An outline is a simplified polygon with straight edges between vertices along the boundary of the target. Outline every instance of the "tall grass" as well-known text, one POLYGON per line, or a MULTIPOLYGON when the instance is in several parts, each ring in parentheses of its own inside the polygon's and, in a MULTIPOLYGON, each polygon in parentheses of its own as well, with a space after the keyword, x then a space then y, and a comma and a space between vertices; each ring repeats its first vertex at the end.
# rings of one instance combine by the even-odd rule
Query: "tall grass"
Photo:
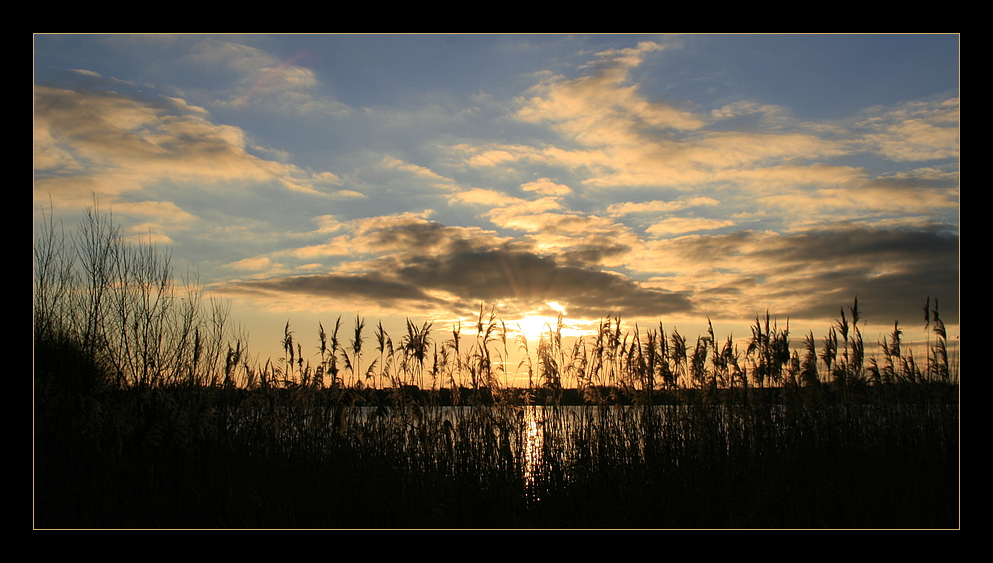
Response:
POLYGON ((233 363, 245 355, 245 337, 230 325, 228 305, 220 301, 206 298, 194 274, 185 276, 179 286, 175 282, 169 254, 146 242, 128 242, 109 216, 100 213, 96 203, 84 212, 83 221, 75 234, 67 233, 51 213, 45 214, 37 229, 34 250, 34 366, 36 381, 69 385, 84 390, 105 384, 123 388, 168 384, 213 385, 226 382, 232 385, 233 363))
POLYGON ((338 317, 328 330, 319 322, 313 348, 287 321, 282 336, 283 357, 257 366, 248 360, 247 343, 231 330, 224 304, 207 299, 192 277, 174 284, 167 255, 148 244, 130 243, 94 205, 77 234, 66 234, 48 213, 37 232, 35 250, 35 519, 38 527, 953 527, 958 525, 958 372, 935 299, 925 302, 925 361, 918 361, 899 324, 867 354, 859 301, 844 309, 820 345, 809 331, 798 348, 792 348, 788 321, 782 329, 769 313, 756 318, 746 343, 716 340, 712 323, 694 342, 674 328, 625 329, 619 317, 603 319, 596 334, 565 343, 562 317, 547 325, 534 347, 481 305, 470 336, 459 322, 439 333, 431 322, 408 322, 396 339, 378 322, 369 338, 365 319, 357 315, 350 329, 338 317), (510 348, 514 344, 529 382, 525 389, 506 385, 510 348))

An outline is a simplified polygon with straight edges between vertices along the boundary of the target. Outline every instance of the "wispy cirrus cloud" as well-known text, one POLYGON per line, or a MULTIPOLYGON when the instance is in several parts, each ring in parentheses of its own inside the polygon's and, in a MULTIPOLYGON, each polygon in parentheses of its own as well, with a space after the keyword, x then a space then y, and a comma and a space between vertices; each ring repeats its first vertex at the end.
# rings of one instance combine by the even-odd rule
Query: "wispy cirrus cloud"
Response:
POLYGON ((861 142, 866 150, 873 151, 892 161, 901 162, 959 158, 959 98, 939 99, 928 101, 908 102, 893 108, 875 107, 864 111, 865 116, 854 123, 852 128, 862 133, 861 142))
POLYGON ((228 90, 226 98, 213 100, 213 104, 220 108, 243 110, 253 107, 279 113, 303 115, 323 114, 328 115, 348 115, 352 109, 328 96, 316 92, 319 82, 313 70, 294 64, 315 54, 307 51, 301 51, 283 61, 260 49, 235 42, 212 38, 208 38, 195 45, 186 57, 187 63, 202 69, 216 69, 234 74, 234 85, 228 90))
POLYGON ((718 200, 708 197, 682 197, 673 201, 661 201, 657 200, 637 203, 635 202, 626 202, 608 205, 607 213, 612 216, 622 216, 636 214, 646 214, 669 213, 680 211, 693 207, 714 206, 720 203, 718 200))

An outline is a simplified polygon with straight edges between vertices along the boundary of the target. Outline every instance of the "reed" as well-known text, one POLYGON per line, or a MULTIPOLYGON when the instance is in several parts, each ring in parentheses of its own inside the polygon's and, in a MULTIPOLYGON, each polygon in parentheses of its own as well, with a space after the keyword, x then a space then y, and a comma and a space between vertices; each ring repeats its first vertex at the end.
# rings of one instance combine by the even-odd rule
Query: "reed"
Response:
POLYGON ((34 310, 35 378, 57 385, 68 385, 90 389, 104 385, 122 388, 155 386, 160 384, 215 385, 235 376, 235 357, 246 354, 246 340, 240 328, 230 326, 228 304, 206 297, 195 276, 186 275, 180 288, 174 282, 169 256, 149 243, 126 241, 110 215, 102 215, 95 204, 84 212, 84 220, 75 236, 65 232, 47 213, 37 229, 35 248, 34 310))
POLYGON ((314 370, 288 320, 282 335, 283 358, 259 365, 250 359, 247 343, 231 330, 225 307, 206 298, 194 281, 173 287, 167 259, 153 248, 130 245, 94 207, 83 232, 70 237, 47 215, 35 245, 35 523, 36 527, 357 528, 594 527, 654 528, 827 527, 958 527, 958 371, 935 300, 925 303, 925 365, 921 369, 897 321, 876 352, 867 354, 862 340, 865 324, 857 299, 842 311, 819 347, 811 330, 797 350, 769 312, 755 320, 742 351, 732 337, 717 343, 712 323, 694 342, 674 329, 625 330, 619 317, 602 319, 597 334, 564 343, 562 317, 546 326, 534 349, 481 304, 473 336, 463 334, 460 321, 436 341, 433 322, 406 321, 405 334, 394 340, 379 321, 374 332, 376 358, 366 347, 366 320, 357 314, 350 336, 340 336, 340 315, 329 332, 319 322, 314 370), (505 385, 509 347, 515 340, 529 379, 526 390, 505 385))

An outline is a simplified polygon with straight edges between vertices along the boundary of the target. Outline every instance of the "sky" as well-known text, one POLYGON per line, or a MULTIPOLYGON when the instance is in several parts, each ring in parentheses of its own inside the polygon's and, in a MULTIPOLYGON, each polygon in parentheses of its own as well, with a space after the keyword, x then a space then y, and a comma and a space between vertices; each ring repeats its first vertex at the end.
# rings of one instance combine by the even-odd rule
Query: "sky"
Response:
POLYGON ((947 35, 38 35, 34 39, 34 218, 45 208, 71 226, 96 199, 128 236, 169 249, 178 275, 193 270, 211 294, 227 300, 261 362, 282 356, 280 341, 287 320, 304 347, 316 347, 318 324, 382 321, 397 341, 407 321, 432 322, 441 342, 454 319, 473 323, 482 305, 531 338, 561 312, 568 334, 579 335, 610 315, 632 325, 675 328, 692 338, 705 332, 708 318, 717 332, 745 341, 754 318, 767 312, 789 327, 798 346, 809 329, 821 335, 857 297, 869 341, 890 333, 897 319, 909 338, 923 338, 923 304, 936 297, 951 339, 959 334, 959 36, 947 35))

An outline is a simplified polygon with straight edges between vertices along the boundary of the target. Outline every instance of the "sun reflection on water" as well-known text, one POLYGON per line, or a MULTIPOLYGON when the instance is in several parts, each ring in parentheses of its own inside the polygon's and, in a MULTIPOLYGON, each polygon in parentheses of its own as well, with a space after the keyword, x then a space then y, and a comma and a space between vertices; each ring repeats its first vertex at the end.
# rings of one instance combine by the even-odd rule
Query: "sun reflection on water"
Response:
POLYGON ((538 407, 530 406, 525 408, 525 419, 523 447, 523 464, 526 493, 528 501, 541 501, 537 489, 537 484, 542 462, 543 440, 543 429, 544 421, 542 415, 543 411, 538 407))

